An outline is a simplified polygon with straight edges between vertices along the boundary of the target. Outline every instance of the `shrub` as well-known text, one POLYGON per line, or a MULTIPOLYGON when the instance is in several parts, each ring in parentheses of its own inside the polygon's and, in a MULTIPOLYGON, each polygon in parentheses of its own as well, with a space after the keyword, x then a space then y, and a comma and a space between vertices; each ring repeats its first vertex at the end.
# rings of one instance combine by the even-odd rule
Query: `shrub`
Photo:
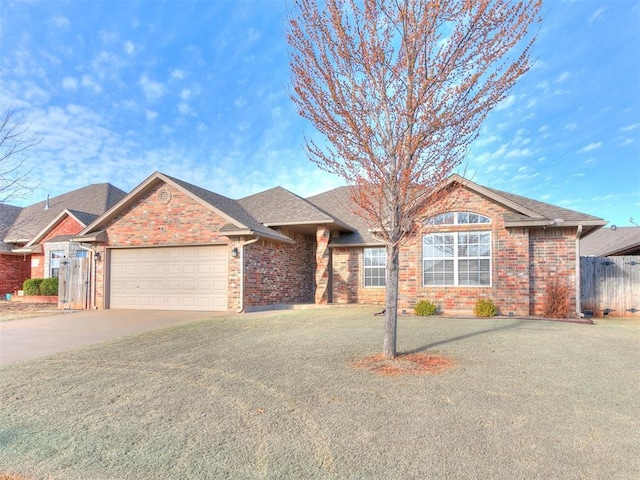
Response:
POLYGON ((436 313, 437 309, 436 305, 428 300, 421 300, 415 305, 414 310, 416 315, 421 316, 428 316, 432 315, 436 313))
POLYGON ((43 280, 44 279, 38 278, 32 278, 24 281, 23 285, 24 295, 40 295, 40 286, 43 280))
POLYGON ((493 301, 487 298, 478 298, 474 307, 474 315, 477 317, 481 317, 485 318, 492 317, 496 315, 497 311, 496 307, 493 301))
POLYGON ((547 284, 546 289, 546 295, 544 315, 550 318, 566 318, 569 310, 569 290, 567 286, 556 277, 547 284))
POLYGON ((41 295, 58 295, 58 277, 53 277, 51 278, 47 278, 42 281, 40 285, 40 291, 41 295))

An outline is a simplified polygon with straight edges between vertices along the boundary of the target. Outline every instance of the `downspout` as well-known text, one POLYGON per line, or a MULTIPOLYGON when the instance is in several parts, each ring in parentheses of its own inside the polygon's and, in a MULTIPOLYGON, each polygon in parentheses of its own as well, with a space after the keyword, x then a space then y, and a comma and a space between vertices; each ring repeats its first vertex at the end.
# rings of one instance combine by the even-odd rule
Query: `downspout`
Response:
POLYGON ((89 296, 90 302, 89 309, 96 309, 96 287, 95 283, 96 277, 96 252, 95 248, 91 247, 86 247, 79 243, 76 245, 83 250, 87 251, 91 253, 91 276, 89 284, 90 291, 89 296))
POLYGON ((576 272, 575 276, 576 286, 575 284, 576 299, 575 312, 579 318, 584 318, 584 314, 581 310, 581 279, 580 256, 580 240, 583 230, 583 225, 578 225, 576 237, 576 255, 575 266, 576 272))
POLYGON ((244 313, 244 279, 245 275, 244 252, 244 247, 248 245, 252 244, 258 241, 261 237, 257 237, 252 240, 245 242, 240 242, 239 246, 240 248, 240 297, 239 308, 238 313, 244 313))

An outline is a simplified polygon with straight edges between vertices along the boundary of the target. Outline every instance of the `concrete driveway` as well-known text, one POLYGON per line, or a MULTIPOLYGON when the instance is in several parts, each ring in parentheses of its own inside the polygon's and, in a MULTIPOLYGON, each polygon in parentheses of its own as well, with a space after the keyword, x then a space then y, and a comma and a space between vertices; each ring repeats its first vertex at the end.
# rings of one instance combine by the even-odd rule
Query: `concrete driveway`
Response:
POLYGON ((60 314, 0 322, 0 366, 49 355, 120 337, 136 334, 147 331, 227 314, 223 312, 128 310, 94 310, 70 312, 60 314))

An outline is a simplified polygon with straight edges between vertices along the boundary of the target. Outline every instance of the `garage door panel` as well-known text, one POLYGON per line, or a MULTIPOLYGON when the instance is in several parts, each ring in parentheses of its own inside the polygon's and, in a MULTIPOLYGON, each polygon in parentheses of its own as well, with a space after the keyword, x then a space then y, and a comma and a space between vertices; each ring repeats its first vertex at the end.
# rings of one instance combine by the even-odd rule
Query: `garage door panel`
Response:
POLYGON ((227 310, 227 255, 225 246, 199 246, 197 247, 165 247, 118 249, 111 250, 110 273, 110 308, 164 309, 227 310))

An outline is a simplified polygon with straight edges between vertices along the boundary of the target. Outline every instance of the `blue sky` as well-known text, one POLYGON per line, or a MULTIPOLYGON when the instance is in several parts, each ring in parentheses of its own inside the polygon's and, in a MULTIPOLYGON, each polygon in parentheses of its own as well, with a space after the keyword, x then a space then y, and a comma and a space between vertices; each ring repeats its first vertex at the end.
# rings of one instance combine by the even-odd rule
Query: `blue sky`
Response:
MULTIPOLYGON (((29 117, 31 130, 44 138, 29 154, 37 188, 19 204, 32 203, 92 183, 109 182, 128 191, 158 170, 235 199, 279 185, 305 197, 343 184, 340 179, 322 171, 307 159, 302 147, 304 135, 314 135, 313 127, 298 116, 286 90, 289 80, 287 49, 284 34, 285 0, 133 1, 77 1, 1 0, 0 5, 0 102, 10 102, 29 117)), ((640 224, 640 2, 623 0, 548 0, 545 5, 546 15, 535 49, 536 64, 504 102, 490 114, 468 156, 467 176, 478 183, 598 216, 620 226, 628 225, 631 216, 640 224)))

